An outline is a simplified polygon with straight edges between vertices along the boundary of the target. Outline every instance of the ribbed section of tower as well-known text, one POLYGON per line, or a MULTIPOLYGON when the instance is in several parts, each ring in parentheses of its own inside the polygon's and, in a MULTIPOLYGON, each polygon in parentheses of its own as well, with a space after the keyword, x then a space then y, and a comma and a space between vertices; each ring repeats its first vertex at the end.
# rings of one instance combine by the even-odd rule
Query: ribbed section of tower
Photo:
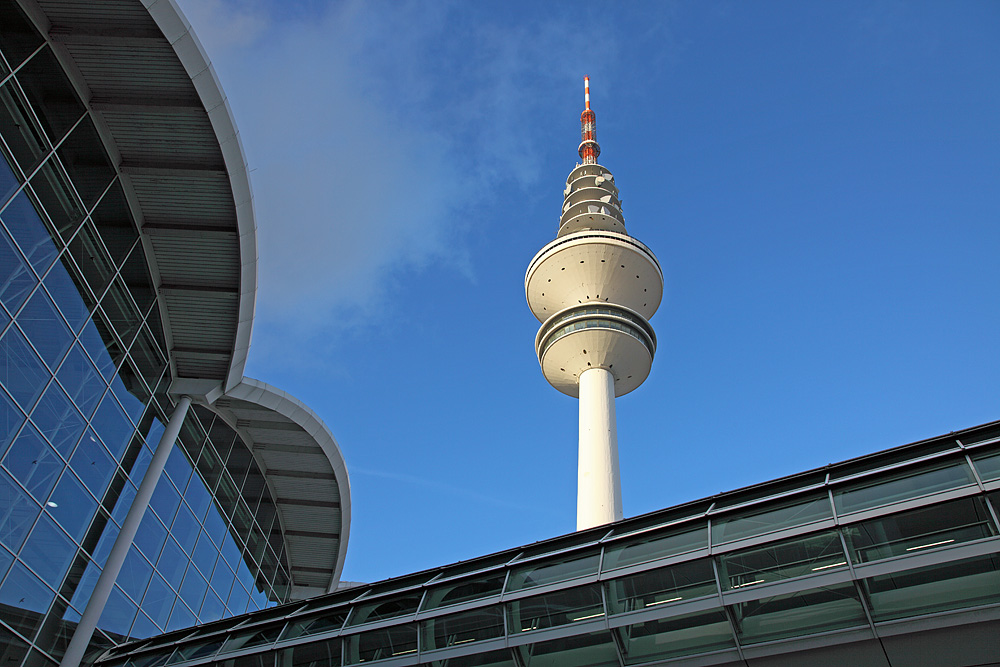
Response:
MULTIPOLYGON (((528 305, 541 323, 534 345, 544 376, 557 390, 580 399, 580 443, 577 529, 582 529, 623 519, 618 463, 614 399, 635 389, 648 377, 656 347, 656 336, 648 320, 656 312, 663 294, 663 275, 653 251, 627 233, 613 174, 596 162, 577 165, 567 178, 557 238, 542 248, 530 262, 524 282, 528 305)), ((585 142, 590 140, 598 153, 594 131, 594 115, 589 109, 589 104, 583 120, 585 142)))

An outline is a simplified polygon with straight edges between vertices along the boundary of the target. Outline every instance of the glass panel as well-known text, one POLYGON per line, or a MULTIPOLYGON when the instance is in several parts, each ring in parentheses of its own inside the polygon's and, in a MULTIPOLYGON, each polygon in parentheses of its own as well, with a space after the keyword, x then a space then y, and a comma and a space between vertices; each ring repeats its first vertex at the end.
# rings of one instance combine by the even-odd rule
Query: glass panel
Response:
POLYGON ((58 255, 59 249, 53 241, 52 236, 26 192, 22 191, 9 203, 0 216, 21 251, 39 275, 43 275, 58 255))
POLYGON ((87 492, 84 487, 68 468, 63 474, 51 496, 46 504, 46 509, 60 524, 71 535, 78 540, 82 540, 97 510, 97 503, 87 492))
POLYGON ((867 620, 853 584, 823 588, 764 598, 730 606, 733 612, 740 642, 744 644, 780 639, 863 625, 867 626, 867 620))
MULTIPOLYGON (((12 194, 18 189, 20 183, 11 166, 5 158, 4 160, 4 154, 0 152, 0 208, 3 208, 12 194)), ((2 70, 2 64, 0 64, 0 70, 2 70)))
POLYGON ((133 544, 152 562, 156 562, 162 547, 166 538, 166 530, 154 514, 150 512, 145 512, 140 522, 133 544))
POLYGON ((26 63, 18 75, 27 97, 38 112, 43 126, 53 143, 57 143, 85 111, 76 93, 50 48, 46 47, 26 63))
POLYGON ((206 594, 205 599, 202 605, 199 615, 201 622, 210 622, 222 618, 225 612, 225 608, 223 603, 215 591, 210 588, 206 594))
POLYGON ((155 297, 155 293, 149 273, 147 261, 141 244, 135 246, 133 250, 121 268, 121 278, 127 287, 128 292, 138 307, 140 312, 144 314, 149 311, 155 297))
POLYGON ((838 534, 833 531, 770 544, 765 546, 722 555, 719 559, 721 584, 724 590, 733 590, 794 577, 823 572, 848 566, 838 534))
POLYGON ((1000 452, 994 452, 977 455, 973 457, 974 464, 982 480, 985 481, 1000 479, 1000 452))
POLYGON ((81 411, 85 417, 90 417, 100 401, 106 387, 97 370, 83 352, 79 345, 75 345, 64 361, 57 375, 58 380, 73 402, 81 411))
POLYGON ((98 498, 102 497, 117 467, 113 460, 90 428, 85 433, 69 463, 90 491, 98 498))
POLYGON ((114 279, 110 287, 101 301, 101 308, 108 317, 114 330, 126 347, 130 346, 142 323, 142 315, 133 302, 126 287, 120 279, 114 279))
POLYGON ((265 628, 256 628, 234 633, 228 636, 225 643, 219 652, 219 654, 227 653, 239 650, 273 643, 278 637, 283 626, 281 625, 276 625, 265 628))
POLYGON ((347 626, 354 626, 366 623, 415 614, 417 610, 422 592, 418 590, 401 596, 364 603, 358 603, 351 615, 347 626))
POLYGON ((417 624, 410 623, 348 636, 346 640, 347 664, 375 661, 417 652, 417 624))
POLYGON ((57 451, 66 457, 70 456, 85 427, 85 422, 80 414, 58 383, 52 382, 34 408, 32 415, 32 420, 57 451))
POLYGON ((12 79, 0 88, 0 133, 10 149, 14 158, 23 170, 30 172, 47 151, 45 140, 41 128, 30 111, 28 103, 12 79))
MULTIPOLYGON (((12 67, 16 67, 28 57, 44 41, 41 36, 34 28, 29 20, 22 12, 16 2, 3 2, 1 6, 4 18, 4 24, 3 29, 0 33, 0 49, 12 67)), ((16 664, 5 660, 4 665, 16 664)))
POLYGON ((66 175, 57 159, 51 158, 33 174, 30 182, 31 188, 51 222, 63 239, 68 239, 84 219, 85 211, 74 193, 66 175))
POLYGON ((193 567, 188 567, 183 583, 180 590, 180 597, 190 606, 196 609, 200 608, 207 589, 207 583, 204 577, 193 567))
POLYGON ((779 504, 750 509, 738 514, 712 518, 712 544, 719 544, 810 523, 833 517, 828 498, 825 494, 798 499, 779 504))
POLYGON ((110 382, 121 360, 124 356, 124 352, 112 332, 109 322, 101 309, 97 308, 80 334, 80 342, 106 381, 110 382))
POLYGON ((138 235, 129 207, 120 183, 116 181, 108 190, 95 209, 91 212, 91 219, 101 234, 103 244, 115 265, 120 265, 134 245, 138 235))
POLYGON ((911 469, 886 477, 835 490, 834 498, 839 515, 867 509, 925 495, 936 492, 966 486, 974 483, 973 473, 963 458, 962 460, 911 469))
POLYGON ((120 586, 133 600, 141 600, 144 594, 152 573, 152 567, 133 545, 127 553, 119 575, 116 579, 116 585, 120 586))
POLYGON ((111 181, 115 174, 107 158, 103 144, 90 118, 85 118, 76 126, 57 151, 60 159, 88 210, 92 208, 111 181))
POLYGON ((23 429, 3 459, 3 465, 27 490, 40 504, 44 503, 65 466, 64 462, 42 438, 35 428, 29 423, 23 429))
POLYGON ((166 664, 173 664, 189 660, 193 660, 207 657, 214 654, 222 645, 222 639, 211 639, 192 643, 178 648, 170 658, 166 664))
POLYGON ((282 651, 278 654, 278 667, 339 667, 341 663, 341 639, 334 639, 314 643, 296 646, 282 651))
POLYGON ((600 556, 599 552, 584 554, 563 555, 564 560, 534 562, 511 571, 507 586, 507 591, 515 591, 569 580, 597 573, 600 556))
POLYGON ((623 627, 617 630, 623 643, 625 663, 629 665, 689 655, 735 647, 732 629, 722 609, 651 621, 623 627))
POLYGON ((183 604, 178 601, 174 605, 166 630, 171 631, 182 628, 186 628, 192 626, 196 623, 196 619, 193 613, 183 604))
POLYGON ((0 618, 14 629, 27 637, 33 637, 55 595, 47 586, 19 562, 15 562, 9 572, 0 589, 0 618))
POLYGON ((855 562, 861 563, 915 552, 930 548, 989 537, 998 534, 981 497, 969 497, 844 527, 844 531, 855 562))
POLYGON ((496 650, 487 652, 435 661, 430 662, 431 667, 517 667, 510 651, 506 650, 496 650))
POLYGON ((449 606, 501 594, 506 572, 500 571, 479 577, 455 581, 430 589, 424 599, 422 609, 432 609, 449 606))
POLYGON ((602 569, 606 571, 676 555, 707 547, 707 526, 703 523, 696 528, 666 533, 646 533, 634 538, 617 541, 606 546, 602 569))
POLYGON ((99 295, 104 293, 105 289, 114 273, 115 269, 108 256, 93 222, 87 221, 73 238, 69 245, 70 251, 83 276, 93 293, 99 295))
POLYGON ((501 606, 495 606, 431 619, 421 623, 422 631, 423 650, 431 650, 445 648, 504 636, 503 612, 501 606))
POLYGON ((30 535, 22 548, 20 555, 44 581, 57 590, 77 551, 76 548, 55 522, 43 513, 32 530, 30 535))
POLYGON ((6 232, 0 227, 0 302, 12 313, 16 312, 38 281, 15 247, 6 232))
POLYGON ((157 570, 170 584, 174 588, 179 590, 188 564, 188 558, 186 554, 173 538, 168 538, 165 542, 157 564, 157 570))
POLYGON ((509 631, 513 634, 569 624, 602 617, 604 613, 600 591, 597 586, 586 586, 515 601, 509 603, 510 623, 509 631))
POLYGON ((516 649, 520 654, 522 662, 526 667, 553 667, 565 665, 576 667, 617 667, 619 663, 613 639, 609 633, 599 632, 521 646, 516 649))
POLYGON ((12 441, 13 437, 25 419, 23 413, 9 400, 4 392, 0 391, 0 456, 7 450, 12 441))
POLYGON ((0 470, 0 541, 12 551, 16 553, 22 544, 29 529, 40 511, 39 506, 29 498, 6 472, 0 470))
POLYGON ((25 338, 15 327, 10 327, 0 341, 0 382, 20 405, 26 411, 30 410, 37 398, 45 388, 50 375, 35 352, 30 348, 25 338))
POLYGON ((704 559, 629 576, 609 582, 609 605, 611 614, 618 614, 696 598, 717 593, 717 587, 711 561, 704 559))
MULTIPOLYGON (((19 665, 29 651, 29 645, 22 639, 4 627, 0 625, 0 660, 6 665, 19 665)), ((5 615, 1 616, 6 620, 5 615)))
POLYGON ((53 266, 44 280, 44 285, 73 331, 78 331, 89 320, 91 311, 96 304, 79 278, 79 273, 68 254, 62 254, 60 262, 53 266))
POLYGON ((165 523, 171 524, 180 502, 180 496, 168 478, 161 476, 153 492, 150 502, 150 506, 165 523))
POLYGON ((38 289, 31 297, 17 318, 23 332, 50 369, 55 369, 68 349, 73 343, 73 336, 43 289, 38 289))
POLYGON ((227 660, 223 660, 216 663, 216 667, 273 667, 275 658, 274 652, 266 652, 264 653, 256 653, 249 655, 241 656, 227 660))
POLYGON ((165 627, 173 603, 176 597, 160 576, 154 573, 151 579, 141 605, 142 608, 158 626, 165 627))
POLYGON ((874 620, 881 621, 947 610, 993 603, 1000 601, 1000 554, 990 555, 868 578, 864 582, 874 620))

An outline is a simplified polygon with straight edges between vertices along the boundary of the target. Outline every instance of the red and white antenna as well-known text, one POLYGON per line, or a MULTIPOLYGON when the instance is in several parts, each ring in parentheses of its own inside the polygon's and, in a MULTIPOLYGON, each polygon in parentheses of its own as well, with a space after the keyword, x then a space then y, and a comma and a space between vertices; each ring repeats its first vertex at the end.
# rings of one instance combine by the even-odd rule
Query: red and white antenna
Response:
POLYGON ((589 77, 584 77, 585 89, 585 109, 581 116, 581 133, 582 139, 578 151, 581 158, 584 164, 596 164, 597 158, 600 154, 600 148, 596 140, 596 116, 590 107, 590 100, 589 77))

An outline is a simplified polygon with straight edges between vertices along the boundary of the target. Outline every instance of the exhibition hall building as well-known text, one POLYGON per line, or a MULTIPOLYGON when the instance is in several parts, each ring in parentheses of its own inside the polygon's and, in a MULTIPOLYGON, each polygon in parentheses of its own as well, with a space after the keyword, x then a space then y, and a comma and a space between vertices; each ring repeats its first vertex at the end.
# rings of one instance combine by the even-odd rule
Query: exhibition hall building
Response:
POLYGON ((350 524, 350 486, 343 456, 327 425, 299 399, 245 375, 257 286, 256 224, 246 161, 229 106, 206 54, 173 0, 0 0, 0 536, 0 667, 329 667, 349 665, 464 667, 784 666, 1000 666, 1000 421, 971 428, 658 511, 587 527, 572 534, 381 582, 340 587, 350 524))

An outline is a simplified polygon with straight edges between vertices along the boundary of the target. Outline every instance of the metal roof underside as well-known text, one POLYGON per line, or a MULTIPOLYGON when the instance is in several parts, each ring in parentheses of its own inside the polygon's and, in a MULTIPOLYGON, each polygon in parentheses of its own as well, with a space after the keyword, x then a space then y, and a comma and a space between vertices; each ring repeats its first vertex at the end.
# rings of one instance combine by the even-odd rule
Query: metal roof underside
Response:
POLYGON ((212 409, 234 426, 250 449, 270 488, 273 500, 279 512, 292 583, 298 590, 294 597, 326 593, 336 586, 342 569, 350 516, 350 492, 345 463, 339 449, 325 424, 301 402, 282 391, 258 381, 245 378, 242 383, 212 404, 212 409))
POLYGON ((227 390, 242 380, 252 321, 256 283, 255 230, 245 160, 229 110, 207 57, 174 3, 168 0, 37 0, 37 5, 49 21, 48 36, 89 107, 117 169, 135 215, 158 294, 173 377, 220 381, 227 390))

